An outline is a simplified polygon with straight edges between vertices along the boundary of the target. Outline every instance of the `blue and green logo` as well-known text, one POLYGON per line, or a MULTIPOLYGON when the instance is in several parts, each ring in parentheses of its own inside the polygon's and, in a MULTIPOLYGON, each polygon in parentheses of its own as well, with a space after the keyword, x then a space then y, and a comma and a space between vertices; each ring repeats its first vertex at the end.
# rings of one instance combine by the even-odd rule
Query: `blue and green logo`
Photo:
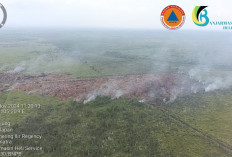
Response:
POLYGON ((208 19, 207 13, 208 13, 206 9, 204 9, 208 6, 196 6, 193 11, 192 14, 192 18, 194 23, 199 26, 207 26, 209 22, 209 17, 208 19))

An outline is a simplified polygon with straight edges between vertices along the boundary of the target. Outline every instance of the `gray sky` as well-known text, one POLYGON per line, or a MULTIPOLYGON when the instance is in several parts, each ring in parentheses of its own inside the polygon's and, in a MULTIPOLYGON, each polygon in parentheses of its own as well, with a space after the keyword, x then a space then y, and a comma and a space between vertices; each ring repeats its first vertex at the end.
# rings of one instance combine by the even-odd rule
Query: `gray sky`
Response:
POLYGON ((182 7, 186 14, 186 21, 182 29, 209 29, 210 27, 201 28, 195 25, 192 21, 192 10, 197 5, 205 5, 210 6, 207 8, 210 20, 232 20, 232 9, 230 9, 232 5, 232 0, 220 0, 216 1, 208 0, 195 1, 191 0, 141 0, 0 0, 7 10, 8 14, 8 19, 6 25, 3 27, 28 27, 26 26, 35 27, 92 27, 115 28, 135 28, 158 29, 163 27, 160 21, 160 15, 162 10, 167 6, 172 4, 182 7))

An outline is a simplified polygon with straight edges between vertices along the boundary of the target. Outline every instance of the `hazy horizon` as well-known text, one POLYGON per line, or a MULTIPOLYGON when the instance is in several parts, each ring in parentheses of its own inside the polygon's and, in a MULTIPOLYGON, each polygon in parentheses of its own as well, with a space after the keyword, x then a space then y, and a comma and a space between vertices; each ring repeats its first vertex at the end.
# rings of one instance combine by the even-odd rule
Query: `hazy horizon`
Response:
POLYGON ((128 0, 97 0, 99 1, 88 0, 33 0, 35 1, 27 0, 16 1, 12 0, 2 0, 1 2, 5 7, 8 14, 8 19, 3 29, 14 27, 24 27, 61 28, 70 28, 74 27, 81 28, 101 28, 106 29, 110 28, 135 29, 165 29, 160 22, 160 15, 162 10, 169 5, 178 5, 185 11, 186 19, 184 26, 179 30, 222 30, 221 26, 215 27, 210 26, 204 27, 199 27, 194 24, 192 20, 192 11, 195 6, 200 5, 210 6, 207 9, 210 20, 230 20, 227 15, 232 14, 230 7, 232 2, 228 0, 225 0, 214 2, 207 0, 203 2, 187 2, 183 0, 174 3, 173 1, 169 0, 164 2, 148 0, 140 0, 136 1, 128 0))

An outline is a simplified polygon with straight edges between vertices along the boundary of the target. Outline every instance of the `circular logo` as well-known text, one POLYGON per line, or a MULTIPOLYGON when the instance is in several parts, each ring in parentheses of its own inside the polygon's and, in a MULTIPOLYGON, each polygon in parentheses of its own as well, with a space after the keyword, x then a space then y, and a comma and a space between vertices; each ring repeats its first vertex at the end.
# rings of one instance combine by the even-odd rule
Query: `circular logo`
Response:
POLYGON ((164 27, 165 27, 172 30, 179 29, 182 25, 183 27, 183 25, 185 21, 185 14, 183 10, 183 9, 178 6, 174 5, 170 5, 163 9, 163 10, 161 14, 161 21, 164 27))
POLYGON ((7 19, 7 13, 5 8, 0 2, 0 7, 3 12, 3 19, 4 20, 0 21, 1 23, 0 24, 0 28, 3 27, 7 19))

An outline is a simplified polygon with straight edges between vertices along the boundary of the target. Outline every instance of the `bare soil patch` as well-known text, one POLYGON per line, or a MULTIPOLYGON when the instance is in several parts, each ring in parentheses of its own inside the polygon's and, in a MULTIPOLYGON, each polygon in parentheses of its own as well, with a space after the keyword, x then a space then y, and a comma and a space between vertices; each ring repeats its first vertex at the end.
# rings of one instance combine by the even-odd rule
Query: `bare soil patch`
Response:
POLYGON ((68 98, 72 98, 78 101, 83 102, 87 102, 93 99, 97 96, 109 96, 113 98, 124 96, 130 98, 136 98, 142 101, 147 101, 153 99, 162 99, 165 101, 169 101, 174 99, 178 96, 188 93, 196 92, 200 90, 200 82, 190 79, 187 75, 179 74, 143 74, 133 75, 119 76, 115 76, 96 78, 73 78, 69 75, 63 74, 43 74, 31 76, 32 75, 24 76, 17 74, 5 74, 1 73, 0 76, 0 91, 6 90, 10 88, 14 91, 23 91, 29 94, 42 94, 59 97, 63 102, 68 98))

